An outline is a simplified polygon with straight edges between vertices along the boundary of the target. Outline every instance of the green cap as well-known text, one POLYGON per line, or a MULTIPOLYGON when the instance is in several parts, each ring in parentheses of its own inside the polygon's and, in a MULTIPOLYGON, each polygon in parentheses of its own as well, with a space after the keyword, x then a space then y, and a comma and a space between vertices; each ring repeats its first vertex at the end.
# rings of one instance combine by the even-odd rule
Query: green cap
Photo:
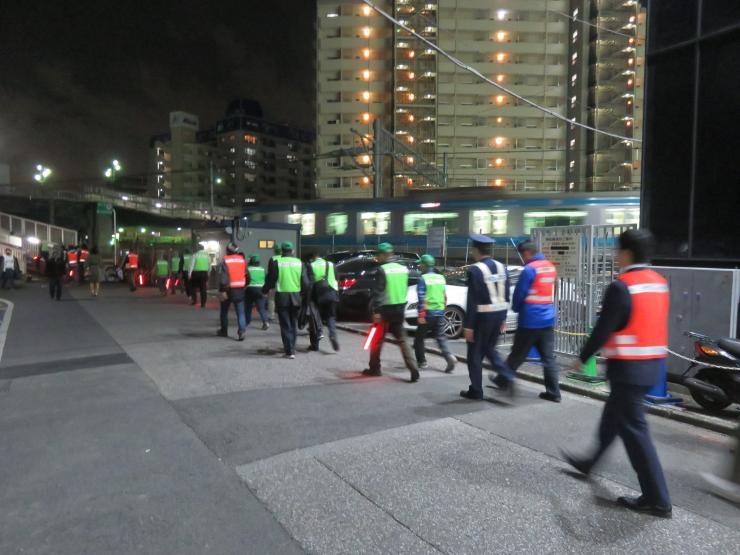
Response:
POLYGON ((294 246, 292 242, 288 241, 286 241, 281 244, 281 249, 284 250, 293 250, 294 246))
POLYGON ((378 252, 383 253, 393 253, 393 245, 387 242, 384 242, 379 244, 377 248, 378 252))
POLYGON ((252 253, 248 255, 248 258, 250 262, 255 262, 259 263, 260 259, 260 258, 259 254, 252 253))
POLYGON ((279 254, 281 251, 281 243, 277 242, 275 242, 273 248, 274 253, 275 253, 279 254))
POLYGON ((432 255, 428 254, 425 254, 421 256, 420 260, 421 264, 428 266, 434 266, 435 264, 435 259, 432 255))

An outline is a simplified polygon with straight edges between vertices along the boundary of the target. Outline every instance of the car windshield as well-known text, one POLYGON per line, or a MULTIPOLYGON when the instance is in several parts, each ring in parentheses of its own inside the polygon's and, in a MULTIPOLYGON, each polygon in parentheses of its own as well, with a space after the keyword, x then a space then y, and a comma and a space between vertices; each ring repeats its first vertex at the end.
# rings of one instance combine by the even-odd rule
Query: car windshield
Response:
MULTIPOLYGON (((462 267, 451 269, 443 273, 446 279, 447 284, 450 285, 467 286, 467 269, 469 266, 462 267)), ((515 286, 521 273, 521 266, 509 266, 508 270, 510 282, 510 286, 515 286)))

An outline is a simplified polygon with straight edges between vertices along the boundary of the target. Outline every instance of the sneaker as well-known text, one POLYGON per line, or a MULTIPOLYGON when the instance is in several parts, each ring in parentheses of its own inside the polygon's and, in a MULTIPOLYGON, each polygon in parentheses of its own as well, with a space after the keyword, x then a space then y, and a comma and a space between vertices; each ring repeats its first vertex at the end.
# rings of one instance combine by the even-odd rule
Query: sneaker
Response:
POLYGON ((245 337, 245 333, 243 332, 238 334, 238 341, 244 341, 245 337))
POLYGON ((447 366, 445 370, 446 373, 452 373, 456 365, 457 361, 456 357, 452 355, 448 355, 446 358, 447 364, 447 366))
POLYGON ((339 352, 340 350, 340 346, 338 341, 336 337, 330 339, 331 344, 335 352, 339 352))
POLYGON ((424 361, 422 362, 418 362, 417 364, 419 369, 425 369, 429 367, 429 366, 428 362, 424 361))
POLYGON ((310 347, 309 345, 308 351, 315 352, 319 351, 319 348, 320 347, 311 345, 310 347))
POLYGON ((293 354, 284 354, 282 358, 289 359, 295 359, 295 355, 293 354))
POLYGON ((268 330, 270 326, 270 324, 266 322, 263 322, 261 330, 262 329, 264 331, 268 330))

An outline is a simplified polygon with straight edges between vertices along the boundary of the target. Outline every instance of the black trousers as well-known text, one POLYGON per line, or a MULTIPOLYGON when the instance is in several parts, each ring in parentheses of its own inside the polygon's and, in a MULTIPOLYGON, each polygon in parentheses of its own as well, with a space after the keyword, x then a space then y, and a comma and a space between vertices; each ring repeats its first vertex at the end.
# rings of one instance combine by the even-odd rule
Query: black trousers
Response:
POLYGON ((278 315, 284 351, 286 355, 295 354, 296 350, 297 333, 298 325, 297 321, 298 317, 299 307, 295 306, 286 306, 282 307, 277 307, 277 311, 278 315))
POLYGON ((508 357, 506 363, 513 374, 526 359, 530 350, 534 346, 538 351, 543 362, 545 387, 547 393, 556 397, 561 397, 559 385, 559 373, 554 354, 554 328, 518 328, 515 333, 514 342, 511 352, 508 357))
POLYGON ((478 313, 473 321, 474 341, 467 343, 467 349, 468 369, 470 381, 469 392, 479 396, 483 396, 482 374, 484 357, 488 359, 492 366, 497 370, 498 358, 496 346, 500 333, 501 326, 506 318, 506 310, 494 312, 478 313))
POLYGON ((51 299, 60 300, 62 291, 62 278, 58 276, 50 277, 49 282, 49 291, 51 299))
POLYGON ((421 364, 426 361, 425 352, 425 340, 427 332, 431 331, 432 336, 436 341, 443 356, 447 358, 451 355, 444 332, 446 324, 445 316, 441 315, 439 316, 427 316, 425 324, 419 323, 416 331, 414 343, 414 349, 417 363, 421 364))
POLYGON ((378 324, 376 335, 371 346, 369 369, 374 372, 381 372, 381 366, 380 357, 385 338, 385 334, 390 332, 398 342, 406 366, 412 373, 419 371, 411 349, 406 338, 406 333, 404 329, 404 311, 405 305, 402 305, 401 310, 394 310, 391 312, 382 313, 382 321, 378 324))
POLYGON ((312 308, 318 312, 318 318, 309 318, 309 331, 311 346, 317 348, 319 344, 319 339, 323 334, 323 322, 327 325, 330 338, 336 340, 337 336, 336 327, 336 307, 337 303, 334 301, 328 301, 318 304, 314 303, 312 308))
POLYGON ((604 407, 599 427, 597 448, 590 461, 590 466, 594 466, 618 435, 622 439, 631 464, 636 471, 643 495, 648 502, 661 507, 669 507, 671 503, 663 471, 650 435, 645 415, 644 399, 651 387, 610 382, 610 393, 604 407))
POLYGON ((197 293, 200 292, 200 304, 202 308, 206 305, 207 297, 208 271, 194 271, 190 280, 191 298, 194 305, 197 301, 197 293))

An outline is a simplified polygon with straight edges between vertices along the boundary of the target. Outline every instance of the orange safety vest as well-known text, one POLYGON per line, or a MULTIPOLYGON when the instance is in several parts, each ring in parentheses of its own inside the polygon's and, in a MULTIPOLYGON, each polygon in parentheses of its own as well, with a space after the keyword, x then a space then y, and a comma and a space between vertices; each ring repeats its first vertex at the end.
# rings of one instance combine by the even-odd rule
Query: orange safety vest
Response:
POLYGON ((629 320, 625 328, 611 335, 601 353, 611 359, 637 360, 665 358, 667 348, 669 304, 669 290, 667 282, 661 275, 651 269, 633 270, 620 275, 616 278, 628 287, 631 300, 631 312, 629 320))
POLYGON ((554 295, 554 287, 557 276, 557 271, 555 266, 546 259, 531 261, 528 265, 534 269, 536 273, 535 277, 526 297, 523 301, 528 304, 552 304, 554 295))
POLYGON ((69 251, 67 254, 67 260, 69 265, 72 266, 76 266, 78 257, 76 251, 69 251))
POLYGON ((85 263, 86 262, 89 255, 89 251, 85 249, 82 249, 80 252, 80 261, 81 263, 85 263))
POLYGON ((243 256, 236 254, 224 256, 224 262, 228 271, 229 281, 229 286, 233 289, 246 287, 246 280, 245 276, 246 272, 246 262, 243 256))
POLYGON ((129 253, 128 256, 128 260, 127 267, 130 269, 137 269, 138 267, 138 254, 134 253, 129 253))

